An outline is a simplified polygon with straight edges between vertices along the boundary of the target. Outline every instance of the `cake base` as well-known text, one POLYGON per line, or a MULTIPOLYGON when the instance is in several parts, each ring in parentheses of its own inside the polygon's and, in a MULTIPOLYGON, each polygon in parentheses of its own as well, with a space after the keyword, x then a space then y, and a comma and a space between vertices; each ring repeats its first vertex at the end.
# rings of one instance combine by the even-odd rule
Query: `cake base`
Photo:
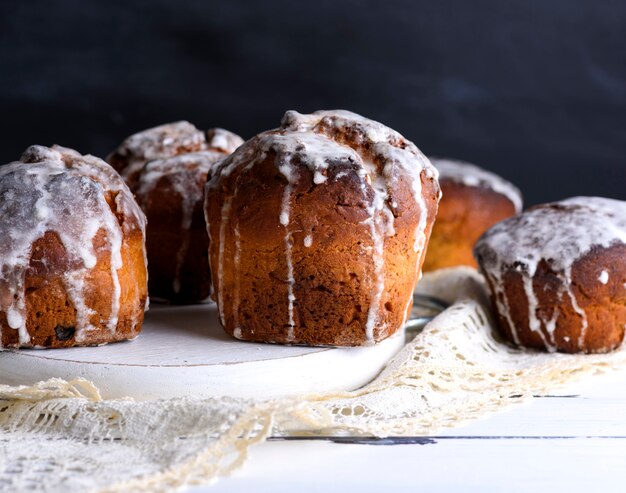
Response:
POLYGON ((47 350, 25 349, 3 351, 0 355, 0 383, 11 385, 29 385, 55 377, 70 380, 79 376, 91 381, 100 389, 103 398, 108 399, 127 397, 142 400, 188 396, 224 396, 259 399, 293 396, 314 392, 340 391, 355 389, 371 381, 404 344, 404 335, 400 333, 372 347, 343 348, 288 346, 237 341, 225 334, 219 323, 215 303, 182 307, 153 306, 147 314, 141 335, 134 341, 110 344, 106 346, 47 350))

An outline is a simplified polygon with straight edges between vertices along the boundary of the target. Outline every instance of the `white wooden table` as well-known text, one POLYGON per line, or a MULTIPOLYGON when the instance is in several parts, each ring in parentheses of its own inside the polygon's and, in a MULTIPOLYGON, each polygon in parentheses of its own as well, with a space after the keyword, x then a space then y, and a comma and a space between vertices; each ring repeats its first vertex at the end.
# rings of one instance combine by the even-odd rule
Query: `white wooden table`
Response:
POLYGON ((547 397, 539 398, 463 426, 447 430, 421 444, 393 445, 358 445, 333 443, 326 441, 281 441, 267 442, 252 449, 248 463, 233 475, 209 487, 198 487, 188 490, 193 493, 256 492, 291 493, 326 492, 406 492, 413 491, 440 492, 568 492, 626 492, 626 370, 589 378, 547 397))

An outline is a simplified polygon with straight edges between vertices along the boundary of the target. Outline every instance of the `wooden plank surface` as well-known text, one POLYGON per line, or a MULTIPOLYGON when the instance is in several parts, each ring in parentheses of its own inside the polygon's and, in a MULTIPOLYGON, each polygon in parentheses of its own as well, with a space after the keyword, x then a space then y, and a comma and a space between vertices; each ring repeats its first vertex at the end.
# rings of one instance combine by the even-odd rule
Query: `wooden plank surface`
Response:
POLYGON ((212 487, 200 487, 189 489, 192 493, 245 491, 287 493, 370 491, 398 492, 415 491, 438 492, 575 492, 626 492, 626 370, 592 377, 563 389, 551 396, 538 398, 457 428, 445 430, 419 444, 393 445, 361 445, 339 444, 326 441, 279 441, 269 442, 252 449, 248 463, 231 477, 222 479, 212 487))

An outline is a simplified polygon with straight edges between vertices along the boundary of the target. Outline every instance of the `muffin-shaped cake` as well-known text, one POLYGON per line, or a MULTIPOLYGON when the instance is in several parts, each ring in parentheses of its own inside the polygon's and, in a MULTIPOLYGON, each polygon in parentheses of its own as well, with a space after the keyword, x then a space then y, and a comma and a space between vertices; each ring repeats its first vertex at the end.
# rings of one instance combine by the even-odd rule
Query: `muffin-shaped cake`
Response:
POLYGON ((10 163, 0 168, 0 232, 3 239, 0 243, 0 314, 1 342, 3 347, 65 347, 79 345, 97 345, 136 337, 140 330, 147 300, 146 269, 144 242, 145 218, 120 176, 105 162, 92 156, 84 156, 67 148, 34 146, 26 150, 20 162, 10 163))
POLYGON ((219 128, 211 129, 205 133, 187 121, 181 121, 162 125, 139 132, 130 136, 112 153, 108 156, 107 160, 122 176, 129 186, 133 186, 145 164, 151 160, 168 158, 183 154, 208 150, 209 148, 216 149, 229 153, 238 147, 243 141, 239 136, 219 128))
POLYGON ((415 145, 384 125, 345 111, 321 111, 306 116, 290 110, 284 116, 280 128, 262 133, 251 139, 216 167, 206 187, 205 210, 210 236, 209 257, 213 279, 214 294, 223 326, 228 333, 239 339, 279 343, 350 346, 372 344, 395 333, 406 321, 440 195, 436 171, 415 145))
POLYGON ((578 197, 538 206, 494 226, 476 243, 475 254, 481 269, 487 280, 497 312, 502 333, 510 341, 519 345, 563 352, 607 352, 617 347, 623 341, 626 319, 626 202, 594 197, 578 197))
POLYGON ((522 207, 521 192, 513 185, 499 176, 472 164, 449 159, 431 158, 431 162, 438 170, 442 195, 436 220, 432 232, 424 264, 424 271, 430 271, 442 268, 465 265, 476 267, 472 251, 477 239, 494 224, 521 211, 522 207))
POLYGON ((240 138, 229 132, 213 130, 210 134, 206 151, 183 154, 168 158, 149 161, 140 171, 132 189, 140 206, 148 217, 147 236, 147 245, 149 272, 149 290, 151 296, 179 303, 190 303, 203 301, 209 297, 211 284, 208 260, 208 237, 203 208, 204 188, 210 169, 239 145, 240 138))
POLYGON ((210 290, 210 274, 208 264, 208 240, 203 209, 204 186, 210 168, 237 148, 243 141, 239 136, 220 128, 211 129, 205 133, 184 121, 164 125, 143 131, 128 137, 116 151, 109 156, 109 161, 122 175, 136 196, 138 203, 148 217, 147 246, 149 273, 149 291, 153 299, 182 303, 200 302, 208 298, 210 290))

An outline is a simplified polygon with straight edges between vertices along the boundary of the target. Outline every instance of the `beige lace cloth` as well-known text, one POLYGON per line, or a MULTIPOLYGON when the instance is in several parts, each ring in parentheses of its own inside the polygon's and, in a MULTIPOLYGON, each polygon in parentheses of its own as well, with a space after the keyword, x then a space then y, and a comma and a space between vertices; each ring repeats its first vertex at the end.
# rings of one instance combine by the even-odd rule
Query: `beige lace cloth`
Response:
POLYGON ((426 435, 491 413, 535 395, 542 394, 581 377, 624 365, 626 352, 623 348, 609 355, 576 355, 550 354, 516 350, 496 340, 481 277, 473 270, 463 268, 440 271, 424 277, 417 290, 446 300, 453 304, 402 349, 375 380, 357 391, 315 395, 295 400, 256 402, 232 399, 187 397, 160 401, 102 400, 93 384, 84 380, 50 380, 31 387, 0 386, 0 491, 40 491, 49 492, 96 491, 100 492, 133 491, 167 492, 179 487, 210 482, 243 465, 249 448, 271 435, 300 434, 397 436, 426 435))

